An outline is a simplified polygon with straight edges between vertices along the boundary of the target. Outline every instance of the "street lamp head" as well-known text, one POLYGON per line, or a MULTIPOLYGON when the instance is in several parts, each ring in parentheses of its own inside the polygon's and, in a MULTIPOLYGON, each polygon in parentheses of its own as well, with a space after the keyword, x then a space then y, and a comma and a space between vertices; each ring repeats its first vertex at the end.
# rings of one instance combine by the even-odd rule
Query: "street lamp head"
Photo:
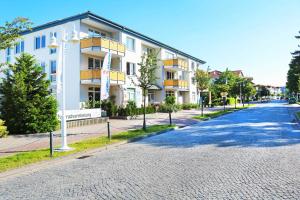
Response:
POLYGON ((54 34, 53 33, 50 39, 50 45, 49 43, 48 48, 57 48, 58 47, 57 40, 54 34))
POLYGON ((75 28, 75 26, 74 24, 73 30, 71 36, 70 42, 75 43, 79 42, 78 34, 75 28))

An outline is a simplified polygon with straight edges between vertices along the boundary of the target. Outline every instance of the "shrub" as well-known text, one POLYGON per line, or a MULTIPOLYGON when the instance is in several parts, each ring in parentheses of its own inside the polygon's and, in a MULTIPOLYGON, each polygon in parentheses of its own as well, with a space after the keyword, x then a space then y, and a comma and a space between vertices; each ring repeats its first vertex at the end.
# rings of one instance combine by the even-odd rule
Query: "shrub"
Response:
POLYGON ((228 105, 234 105, 235 103, 235 98, 231 97, 229 98, 227 98, 226 103, 228 105))
POLYGON ((223 105, 223 99, 221 98, 217 98, 212 101, 212 106, 218 106, 223 105))
POLYGON ((2 120, 0 120, 0 138, 3 137, 7 136, 8 133, 7 128, 8 127, 4 126, 4 121, 2 120))
POLYGON ((103 100, 102 102, 101 100, 101 109, 106 111, 108 117, 112 116, 112 111, 113 103, 111 101, 107 100, 103 100))
POLYGON ((135 102, 133 101, 128 101, 128 104, 126 106, 126 116, 130 116, 131 118, 135 116, 137 113, 137 107, 135 102))
MULTIPOLYGON (((143 113, 144 108, 143 107, 139 108, 138 109, 134 101, 129 101, 125 108, 121 106, 117 109, 117 115, 120 116, 129 116, 133 117, 137 115, 142 115, 143 113)), ((146 107, 146 114, 148 114, 155 113, 156 111, 155 106, 151 105, 150 105, 146 107)))
POLYGON ((198 105, 196 104, 188 103, 186 104, 182 104, 181 106, 183 110, 189 110, 198 108, 198 105))

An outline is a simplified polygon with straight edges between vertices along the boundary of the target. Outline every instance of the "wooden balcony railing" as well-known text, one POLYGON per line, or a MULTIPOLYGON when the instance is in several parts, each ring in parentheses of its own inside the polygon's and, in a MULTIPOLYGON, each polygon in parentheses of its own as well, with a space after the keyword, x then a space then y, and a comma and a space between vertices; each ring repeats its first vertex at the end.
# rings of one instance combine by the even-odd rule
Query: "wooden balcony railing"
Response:
MULTIPOLYGON (((93 69, 91 70, 81 70, 80 73, 80 79, 83 80, 100 79, 101 77, 101 70, 99 69, 93 69)), ((117 71, 110 71, 110 80, 113 81, 125 81, 125 73, 117 71)))
POLYGON ((180 69, 184 70, 188 70, 188 62, 182 59, 176 58, 178 59, 168 59, 163 61, 165 67, 166 66, 174 66, 172 67, 180 69))
POLYGON ((105 38, 97 37, 91 37, 89 38, 85 38, 80 40, 80 44, 82 49, 86 48, 95 47, 100 47, 115 51, 124 54, 125 52, 125 45, 121 43, 105 38))
POLYGON ((176 79, 174 80, 164 80, 164 86, 168 86, 182 88, 188 88, 188 82, 184 80, 180 80, 176 79))

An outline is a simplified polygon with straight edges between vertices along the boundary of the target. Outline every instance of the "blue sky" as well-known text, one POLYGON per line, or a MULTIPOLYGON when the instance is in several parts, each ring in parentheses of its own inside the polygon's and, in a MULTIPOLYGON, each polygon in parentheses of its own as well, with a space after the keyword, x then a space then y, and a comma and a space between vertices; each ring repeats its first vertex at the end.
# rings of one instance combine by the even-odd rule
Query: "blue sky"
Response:
POLYGON ((28 17, 37 25, 84 12, 88 10, 126 26, 160 41, 175 47, 203 60, 213 69, 225 70, 227 66, 231 70, 242 69, 246 75, 253 76, 256 83, 279 85, 284 85, 286 81, 286 75, 291 57, 290 52, 294 51, 299 43, 294 37, 300 30, 300 0, 180 0, 105 0, 49 0, 45 1, 35 0, 1 0, 0 25, 18 16, 28 17))

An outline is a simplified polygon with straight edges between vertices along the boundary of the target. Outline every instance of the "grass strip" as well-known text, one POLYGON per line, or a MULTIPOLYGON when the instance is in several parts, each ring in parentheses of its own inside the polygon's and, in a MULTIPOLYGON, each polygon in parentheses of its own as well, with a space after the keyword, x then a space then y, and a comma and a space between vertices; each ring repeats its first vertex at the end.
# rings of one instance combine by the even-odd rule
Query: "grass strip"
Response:
MULTIPOLYGON (((147 127, 146 131, 139 129, 122 132, 112 135, 112 139, 110 142, 107 136, 102 136, 95 138, 83 140, 75 143, 68 145, 73 148, 73 150, 64 152, 54 152, 53 158, 61 157, 64 156, 80 152, 105 146, 107 145, 129 140, 134 139, 153 133, 170 129, 175 127, 175 125, 171 126, 167 125, 154 125, 147 127)), ((0 158, 0 173, 8 170, 18 168, 30 164, 52 159, 49 154, 49 148, 47 149, 35 150, 19 153, 6 157, 0 158)))
POLYGON ((300 112, 297 112, 295 113, 298 119, 300 119, 300 112))
POLYGON ((242 106, 238 106, 235 108, 228 108, 224 110, 226 111, 222 110, 216 111, 209 113, 203 114, 203 117, 202 115, 198 115, 193 117, 194 119, 203 120, 207 120, 221 116, 227 114, 240 110, 250 108, 248 107, 252 107, 255 105, 251 104, 249 105, 245 105, 244 107, 242 106))

